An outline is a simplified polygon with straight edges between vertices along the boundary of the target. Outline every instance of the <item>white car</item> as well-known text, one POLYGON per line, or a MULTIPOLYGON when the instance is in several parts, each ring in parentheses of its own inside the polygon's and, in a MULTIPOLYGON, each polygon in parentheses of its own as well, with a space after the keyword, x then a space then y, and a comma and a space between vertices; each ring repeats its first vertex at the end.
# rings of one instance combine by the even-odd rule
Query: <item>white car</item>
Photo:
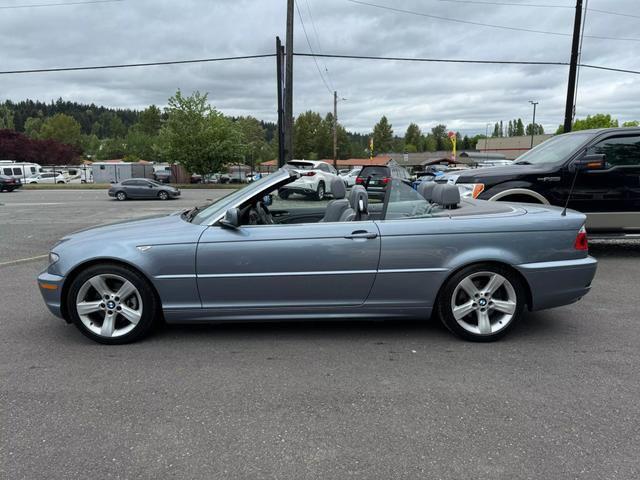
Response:
POLYGON ((363 168, 359 167, 351 170, 346 173, 341 175, 341 177, 344 181, 346 187, 352 187, 355 185, 356 179, 358 175, 362 169, 363 168))
POLYGON ((42 173, 37 175, 30 177, 25 180, 25 183, 30 184, 66 184, 67 182, 65 176, 60 173, 42 173))
POLYGON ((286 199, 292 194, 296 193, 311 197, 317 200, 323 200, 326 194, 331 194, 331 186, 335 179, 341 180, 335 168, 331 165, 322 161, 294 160, 286 163, 286 168, 294 170, 300 174, 300 178, 293 182, 286 185, 286 187, 279 190, 278 194, 282 199, 286 199))

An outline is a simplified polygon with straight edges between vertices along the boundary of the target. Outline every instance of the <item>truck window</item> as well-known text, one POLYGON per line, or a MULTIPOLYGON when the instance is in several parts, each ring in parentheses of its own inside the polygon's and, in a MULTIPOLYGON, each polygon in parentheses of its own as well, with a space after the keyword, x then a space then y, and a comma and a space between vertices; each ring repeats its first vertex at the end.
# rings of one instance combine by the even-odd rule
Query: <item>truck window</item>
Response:
POLYGON ((606 139, 589 148, 589 153, 600 154, 604 154, 607 166, 636 166, 640 165, 640 136, 625 136, 623 137, 614 137, 606 139))
POLYGON ((12 175, 12 169, 10 168, 4 168, 3 171, 4 174, 10 176, 12 175))

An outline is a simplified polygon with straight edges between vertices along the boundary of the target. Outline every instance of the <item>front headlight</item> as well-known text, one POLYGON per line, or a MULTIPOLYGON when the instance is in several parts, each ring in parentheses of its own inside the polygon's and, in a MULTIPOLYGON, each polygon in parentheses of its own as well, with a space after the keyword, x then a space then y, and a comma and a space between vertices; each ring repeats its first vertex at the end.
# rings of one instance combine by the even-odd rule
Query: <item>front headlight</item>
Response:
POLYGON ((55 263, 60 259, 59 255, 53 252, 50 252, 49 255, 49 265, 51 265, 55 263))
POLYGON ((459 190, 461 198, 471 198, 476 199, 484 190, 484 184, 480 183, 474 183, 472 184, 456 184, 459 190))

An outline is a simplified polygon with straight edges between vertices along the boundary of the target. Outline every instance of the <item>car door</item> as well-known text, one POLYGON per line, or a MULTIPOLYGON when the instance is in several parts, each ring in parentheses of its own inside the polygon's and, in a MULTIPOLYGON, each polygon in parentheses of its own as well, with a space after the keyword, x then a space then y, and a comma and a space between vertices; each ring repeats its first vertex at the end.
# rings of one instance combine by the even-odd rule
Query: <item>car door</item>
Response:
POLYGON ((605 168, 601 170, 591 170, 578 174, 575 191, 570 204, 572 208, 589 213, 588 227, 595 229, 640 228, 640 133, 626 134, 619 133, 599 140, 587 149, 587 154, 601 154, 605 156, 605 168))
POLYGON ((366 299, 374 282, 380 254, 380 240, 377 228, 373 221, 336 223, 286 224, 243 226, 235 230, 215 225, 208 228, 203 234, 198 245, 196 265, 199 291, 204 308, 274 308, 298 311, 307 308, 361 305, 366 299))
POLYGON ((129 197, 134 198, 144 198, 149 196, 149 187, 146 181, 140 180, 130 180, 122 183, 126 186, 126 192, 129 197))

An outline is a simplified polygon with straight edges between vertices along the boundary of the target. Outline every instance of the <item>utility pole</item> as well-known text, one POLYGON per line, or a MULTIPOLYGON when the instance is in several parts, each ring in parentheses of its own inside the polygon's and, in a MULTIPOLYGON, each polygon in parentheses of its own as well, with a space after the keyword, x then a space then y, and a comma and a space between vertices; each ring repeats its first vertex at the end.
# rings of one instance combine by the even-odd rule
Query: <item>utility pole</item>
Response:
POLYGON ((534 136, 536 128, 536 108, 539 103, 540 102, 529 101, 529 103, 533 105, 533 117, 531 133, 531 148, 533 148, 534 144, 534 136))
POLYGON ((278 123, 277 136, 278 142, 278 168, 284 166, 285 162, 284 127, 283 118, 284 118, 283 99, 284 88, 283 87, 283 64, 284 48, 279 37, 276 37, 276 57, 277 79, 277 113, 278 123))
POLYGON ((286 46, 285 73, 284 125, 284 154, 285 162, 293 160, 293 45, 294 13, 294 0, 287 0, 286 46))
POLYGON ((334 97, 333 95, 334 104, 333 127, 333 165, 337 170, 337 93, 338 92, 334 91, 334 97))
POLYGON ((565 113, 564 128, 565 133, 571 132, 572 127, 575 103, 575 99, 576 79, 580 40, 580 35, 582 16, 583 0, 576 0, 576 7, 571 55, 570 62, 569 76, 567 94, 565 113))

